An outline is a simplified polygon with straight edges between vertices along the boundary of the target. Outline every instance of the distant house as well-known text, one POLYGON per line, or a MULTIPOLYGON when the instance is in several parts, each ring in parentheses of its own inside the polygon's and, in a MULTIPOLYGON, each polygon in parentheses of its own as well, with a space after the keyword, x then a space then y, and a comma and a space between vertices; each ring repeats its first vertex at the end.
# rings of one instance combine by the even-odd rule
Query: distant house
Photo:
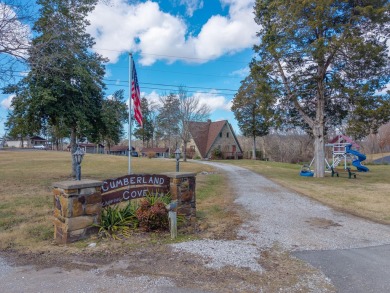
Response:
MULTIPOLYGON (((104 145, 100 144, 86 143, 78 143, 78 145, 85 153, 98 154, 104 154, 104 145)), ((71 146, 69 145, 67 148, 69 152, 70 150, 71 146)))
POLYGON ((242 158, 242 150, 231 125, 227 120, 212 122, 209 120, 206 122, 189 122, 189 130, 191 135, 191 139, 187 145, 187 157, 194 158, 198 156, 203 159, 206 159, 216 157, 227 159, 235 159, 242 158), (218 156, 214 155, 218 154, 218 156))
POLYGON ((33 136, 29 137, 12 139, 14 138, 8 138, 3 144, 11 148, 13 147, 16 148, 31 148, 37 145, 42 145, 47 146, 48 142, 47 140, 39 136, 33 136))
POLYGON ((169 148, 160 148, 157 147, 153 148, 144 148, 141 150, 142 156, 148 156, 148 153, 155 153, 155 157, 158 158, 169 158, 169 148))
MULTIPOLYGON (((112 147, 111 146, 110 150, 107 150, 106 153, 112 155, 124 156, 128 156, 128 146, 123 145, 116 145, 112 147)), ((131 147, 132 152, 135 152, 135 148, 133 147, 131 147)))

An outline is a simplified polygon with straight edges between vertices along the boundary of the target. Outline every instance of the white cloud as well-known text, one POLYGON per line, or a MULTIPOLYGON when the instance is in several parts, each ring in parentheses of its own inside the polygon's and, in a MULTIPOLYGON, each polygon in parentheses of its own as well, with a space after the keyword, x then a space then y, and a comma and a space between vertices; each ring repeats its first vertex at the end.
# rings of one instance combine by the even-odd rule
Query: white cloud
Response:
POLYGON ((186 12, 188 16, 192 17, 195 10, 197 10, 203 8, 204 3, 203 0, 180 0, 180 5, 185 5, 186 7, 186 12))
POLYGON ((213 112, 220 109, 223 110, 230 110, 230 108, 228 108, 229 103, 223 95, 219 95, 217 91, 213 90, 207 93, 202 92, 202 93, 197 92, 193 95, 199 99, 199 103, 200 105, 205 104, 209 106, 211 111, 212 112, 213 112))
MULTIPOLYGON (((109 58, 111 63, 116 63, 120 55, 127 52, 139 52, 141 56, 140 63, 144 65, 151 65, 158 60, 163 59, 172 62, 182 59, 188 62, 194 62, 203 63, 210 59, 214 59, 226 54, 231 54, 250 47, 256 42, 256 32, 258 28, 253 19, 253 8, 254 0, 222 0, 221 4, 229 6, 229 12, 227 16, 216 15, 211 17, 202 27, 198 35, 191 35, 184 19, 161 11, 158 3, 148 1, 143 3, 129 4, 124 0, 112 0, 110 6, 100 2, 89 17, 91 24, 87 31, 96 39, 95 50, 104 56, 109 58)), ((202 1, 181 0, 181 3, 186 3, 188 7, 200 7, 202 1)))
MULTIPOLYGON (((223 95, 219 95, 217 90, 212 90, 208 92, 196 92, 192 95, 199 99, 199 105, 207 104, 210 108, 211 112, 218 110, 226 110, 230 111, 231 101, 227 101, 227 100, 223 95)), ((155 91, 153 91, 150 93, 141 92, 141 97, 145 97, 148 101, 151 104, 159 106, 163 106, 160 100, 161 95, 155 91)))
POLYGON ((390 92, 390 83, 389 83, 387 84, 386 84, 382 90, 378 91, 378 94, 386 94, 389 90, 390 92))
POLYGON ((231 72, 231 74, 229 75, 234 76, 238 76, 242 78, 243 78, 247 77, 250 73, 250 68, 248 67, 247 67, 231 72))
POLYGON ((147 93, 143 92, 141 93, 141 97, 145 97, 148 101, 149 104, 158 105, 162 106, 160 99, 160 94, 153 90, 151 93, 147 93))
POLYGON ((15 94, 11 95, 1 101, 0 104, 3 108, 7 109, 11 109, 12 111, 11 103, 12 105, 12 99, 16 96, 14 95, 15 94))

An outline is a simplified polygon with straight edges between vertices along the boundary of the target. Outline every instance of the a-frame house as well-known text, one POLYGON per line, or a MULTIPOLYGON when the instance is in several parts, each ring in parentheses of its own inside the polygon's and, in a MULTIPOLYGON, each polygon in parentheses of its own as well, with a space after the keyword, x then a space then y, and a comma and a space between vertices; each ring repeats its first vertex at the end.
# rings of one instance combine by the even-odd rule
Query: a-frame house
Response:
POLYGON ((242 158, 242 150, 232 127, 227 120, 212 122, 209 120, 206 122, 189 122, 189 131, 191 135, 191 139, 187 145, 187 156, 192 158, 199 157, 202 159, 211 159, 215 153, 216 149, 220 150, 221 158, 228 159, 235 159, 242 158))

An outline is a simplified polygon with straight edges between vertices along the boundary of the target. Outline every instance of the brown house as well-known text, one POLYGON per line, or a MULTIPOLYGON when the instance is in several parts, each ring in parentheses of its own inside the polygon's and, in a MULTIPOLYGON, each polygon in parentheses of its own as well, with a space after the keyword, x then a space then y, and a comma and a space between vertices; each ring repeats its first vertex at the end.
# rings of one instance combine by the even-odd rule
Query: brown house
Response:
MULTIPOLYGON (((129 151, 128 146, 124 145, 116 145, 109 148, 111 149, 106 151, 107 154, 123 156, 128 156, 129 151)), ((131 147, 131 154, 132 156, 136 156, 135 148, 133 147, 131 147)), ((138 156, 138 153, 137 154, 138 156)))
POLYGON ((187 157, 194 158, 198 156, 203 159, 217 158, 234 159, 242 158, 242 150, 231 125, 227 120, 212 122, 209 120, 206 122, 189 122, 189 130, 191 135, 191 139, 187 145, 187 157))
POLYGON ((163 148, 155 147, 153 148, 144 148, 141 150, 142 156, 148 156, 148 153, 153 153, 156 158, 169 158, 169 148, 163 148))
MULTIPOLYGON (((85 152, 83 153, 100 154, 104 154, 104 145, 100 144, 86 143, 78 143, 78 146, 85 152)), ((71 150, 71 146, 69 144, 67 148, 69 152, 71 150)))

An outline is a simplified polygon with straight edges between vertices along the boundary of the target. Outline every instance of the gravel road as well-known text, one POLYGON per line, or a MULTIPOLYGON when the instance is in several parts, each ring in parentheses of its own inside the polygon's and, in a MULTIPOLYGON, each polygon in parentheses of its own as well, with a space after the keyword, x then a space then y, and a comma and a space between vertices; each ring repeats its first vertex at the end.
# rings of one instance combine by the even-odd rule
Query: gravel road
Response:
MULTIPOLYGON (((219 269, 229 267, 234 267, 258 273, 265 271, 259 262, 260 252, 276 246, 288 252, 338 251, 355 248, 372 247, 390 244, 390 227, 374 223, 352 216, 337 212, 312 200, 290 191, 257 174, 239 167, 211 162, 203 162, 218 168, 227 174, 236 195, 236 203, 242 206, 247 213, 249 220, 244 223, 238 232, 239 236, 237 240, 198 240, 171 245, 176 254, 193 254, 204 260, 204 266, 208 269, 219 269)), ((183 290, 176 287, 174 279, 167 277, 146 276, 142 277, 107 276, 103 278, 104 273, 112 269, 113 264, 96 270, 82 271, 75 270, 64 272, 53 268, 41 271, 35 271, 27 267, 12 267, 0 258, 0 283, 4 284, 0 291, 9 292, 110 292, 113 288, 117 292, 201 292, 196 290, 183 290), (84 279, 82 283, 84 287, 80 287, 79 279, 84 279)), ((323 285, 333 283, 322 271, 302 280, 302 288, 311 288, 310 292, 328 292, 323 290, 323 285)), ((126 269, 127 263, 115 263, 115 270, 126 269)), ((295 289, 291 288, 277 292, 299 292, 299 285, 295 289)), ((244 292, 239 290, 232 292, 244 292)))
MULTIPOLYGON (((325 250, 355 248, 390 244, 390 226, 378 224, 353 216, 338 212, 317 202, 290 191, 255 173, 243 168, 225 164, 208 163, 225 171, 230 181, 234 183, 232 187, 237 195, 236 202, 243 206, 250 214, 250 221, 245 223, 239 233, 245 239, 244 243, 261 248, 267 248, 277 243, 286 250, 292 251, 299 250, 325 250)), ((177 244, 177 247, 184 247, 192 243, 177 244)))
MULTIPOLYGON (((214 163, 208 163, 225 171, 232 184, 237 196, 236 202, 243 206, 250 215, 250 220, 243 225, 239 232, 243 240, 229 241, 215 241, 205 240, 175 244, 177 250, 191 251, 214 260, 207 265, 217 268, 227 264, 248 267, 252 270, 261 270, 256 261, 257 254, 255 250, 262 250, 276 244, 286 250, 294 252, 315 251, 339 251, 355 248, 364 248, 390 244, 390 226, 378 224, 357 217, 338 212, 317 202, 286 189, 261 176, 243 168, 230 165, 214 163)), ((383 267, 378 264, 378 269, 382 273, 376 275, 374 270, 366 281, 365 288, 369 287, 371 283, 377 282, 381 283, 386 282, 383 286, 390 292, 389 283, 382 278, 383 267)), ((348 291, 339 292, 365 292, 358 289, 361 284, 362 280, 348 285, 348 291)), ((345 274, 340 273, 334 265, 333 276, 345 277, 345 274)), ((363 261, 353 269, 358 272, 361 268, 363 261)), ((321 269, 321 263, 313 261, 312 264, 321 269)), ((312 252, 311 258, 316 260, 316 254, 312 252)), ((353 270, 347 273, 353 279, 353 270)), ((390 274, 388 270, 385 274, 390 278, 390 274)), ((390 264, 390 254, 387 260, 390 264)), ((335 280, 339 283, 344 280, 335 280)), ((304 253, 301 258, 305 259, 304 253)), ((340 270, 344 269, 339 265, 340 270)))

